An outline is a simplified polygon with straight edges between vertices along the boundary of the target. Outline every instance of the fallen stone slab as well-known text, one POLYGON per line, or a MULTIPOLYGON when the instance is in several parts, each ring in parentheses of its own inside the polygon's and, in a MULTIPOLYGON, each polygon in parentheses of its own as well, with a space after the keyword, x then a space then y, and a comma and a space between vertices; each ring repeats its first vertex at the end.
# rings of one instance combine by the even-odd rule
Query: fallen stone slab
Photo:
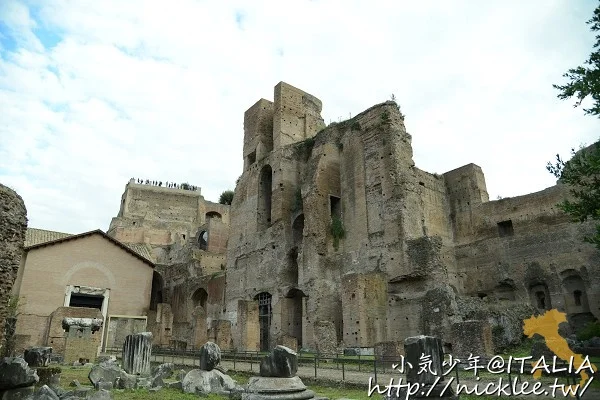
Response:
POLYGON ((230 376, 223 374, 219 371, 215 370, 207 371, 206 370, 194 369, 187 374, 182 382, 182 389, 184 393, 199 394, 203 394, 228 392, 236 388, 238 386, 230 376))
POLYGON ((0 391, 0 400, 28 400, 33 396, 34 392, 34 386, 30 386, 28 387, 24 387, 0 391))
POLYGON ((86 398, 86 400, 109 400, 113 399, 111 393, 107 390, 101 389, 101 390, 94 392, 90 393, 86 398))
POLYGON ((158 366, 152 370, 152 377, 156 377, 160 376, 163 379, 168 379, 172 377, 174 373, 174 368, 175 368, 173 363, 163 363, 158 366))
POLYGON ((33 400, 60 400, 59 396, 48 386, 47 385, 43 385, 33 396, 33 400))
POLYGON ((26 361, 22 358, 16 357, 9 357, 0 359, 0 390, 5 390, 31 386, 36 384, 40 379, 34 370, 30 368, 26 361))

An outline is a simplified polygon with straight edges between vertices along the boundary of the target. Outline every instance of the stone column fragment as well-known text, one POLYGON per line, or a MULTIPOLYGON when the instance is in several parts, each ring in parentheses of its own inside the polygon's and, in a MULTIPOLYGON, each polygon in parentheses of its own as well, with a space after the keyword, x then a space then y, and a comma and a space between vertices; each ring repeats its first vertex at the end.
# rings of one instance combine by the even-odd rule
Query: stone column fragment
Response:
POLYGON ((440 338, 420 335, 420 336, 410 337, 406 339, 404 344, 405 350, 405 360, 412 368, 408 366, 407 375, 407 381, 413 383, 428 384, 432 384, 436 382, 436 378, 440 377, 439 382, 443 381, 443 371, 442 367, 444 358, 442 342, 440 338))
POLYGON ((145 376, 150 375, 150 359, 152 347, 152 332, 144 332, 142 333, 128 335, 125 340, 122 353, 122 368, 129 374, 145 376))

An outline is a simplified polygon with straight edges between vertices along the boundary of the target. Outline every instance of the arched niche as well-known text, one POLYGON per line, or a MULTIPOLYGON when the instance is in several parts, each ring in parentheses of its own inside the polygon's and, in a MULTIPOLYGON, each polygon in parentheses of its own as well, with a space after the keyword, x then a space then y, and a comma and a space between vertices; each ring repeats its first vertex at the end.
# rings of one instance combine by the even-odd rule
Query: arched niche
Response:
POLYGON ((265 165, 261 170, 259 177, 258 188, 258 196, 257 219, 259 229, 267 229, 271 224, 272 210, 271 212, 272 204, 272 188, 273 176, 271 165, 265 165))

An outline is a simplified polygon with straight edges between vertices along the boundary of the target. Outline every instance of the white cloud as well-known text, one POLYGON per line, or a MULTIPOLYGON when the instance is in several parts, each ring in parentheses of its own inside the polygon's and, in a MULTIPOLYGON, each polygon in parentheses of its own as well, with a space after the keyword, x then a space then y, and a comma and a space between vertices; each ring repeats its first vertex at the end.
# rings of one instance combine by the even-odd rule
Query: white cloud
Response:
POLYGON ((554 180, 544 166, 558 152, 566 155, 571 147, 597 140, 596 120, 557 98, 551 84, 562 82, 561 74, 586 60, 595 39, 585 23, 596 5, 592 2, 546 1, 433 2, 363 1, 219 2, 181 1, 68 1, 36 2, 9 0, 0 4, 0 130, 0 182, 15 188, 25 198, 31 226, 74 233, 99 228, 105 229, 118 210, 121 192, 130 177, 193 183, 201 187, 206 198, 215 201, 222 190, 232 188, 242 169, 243 112, 260 98, 272 99, 273 86, 282 80, 307 91, 323 100, 325 121, 343 119, 396 95, 407 117, 406 125, 413 138, 414 158, 418 167, 438 174, 474 161, 484 169, 491 198, 524 194, 551 186, 554 180))

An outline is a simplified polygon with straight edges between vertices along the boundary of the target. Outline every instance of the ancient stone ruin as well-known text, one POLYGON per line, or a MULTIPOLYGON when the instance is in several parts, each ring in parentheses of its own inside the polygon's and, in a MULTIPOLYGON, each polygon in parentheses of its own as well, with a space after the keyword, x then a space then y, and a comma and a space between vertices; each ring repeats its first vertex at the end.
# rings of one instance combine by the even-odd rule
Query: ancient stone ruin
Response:
POLYGON ((183 392, 202 395, 213 393, 229 396, 230 392, 241 392, 242 390, 238 384, 229 376, 224 373, 217 368, 221 358, 221 351, 218 345, 212 342, 208 342, 200 349, 200 369, 193 369, 187 373, 181 383, 183 392))
POLYGON ((285 400, 294 400, 317 399, 314 392, 306 387, 300 378, 296 375, 298 366, 297 353, 294 351, 284 346, 278 345, 261 361, 260 368, 260 376, 250 378, 246 390, 242 395, 242 400, 266 400, 270 399, 285 400))
POLYGON ((18 273, 22 255, 27 225, 27 212, 22 198, 10 188, 0 184, 0 356, 10 356, 14 345, 12 334, 14 334, 16 319, 16 311, 9 306, 16 306, 16 301, 10 301, 12 288, 18 273), (6 329, 10 334, 9 338, 4 337, 6 329))
POLYGON ((31 369, 27 363, 23 358, 15 357, 0 358, 0 398, 4 399, 21 398, 25 398, 34 393, 34 385, 40 380, 35 370, 31 369))
POLYGON ((144 332, 138 334, 128 335, 123 345, 122 356, 122 361, 123 369, 129 374, 145 376, 150 375, 150 358, 152 350, 152 332, 144 332))
POLYGON ((75 363, 85 364, 86 363, 95 363, 98 345, 98 335, 93 336, 92 334, 101 330, 103 323, 103 319, 91 318, 79 318, 67 317, 62 320, 62 327, 65 333, 65 336, 63 361, 68 364, 75 363))
POLYGON ((155 345, 183 349, 197 349, 209 339, 224 349, 271 351, 278 343, 292 349, 335 353, 347 348, 370 348, 382 355, 393 356, 403 352, 403 339, 420 334, 439 336, 447 350, 466 351, 472 340, 463 341, 467 321, 478 321, 475 351, 485 354, 519 343, 522 319, 554 307, 567 313, 571 331, 599 317, 600 289, 600 256, 594 247, 579 240, 594 229, 593 223, 575 224, 555 206, 570 194, 561 183, 540 192, 490 201, 482 168, 471 163, 440 174, 419 169, 413 160, 412 136, 406 130, 405 118, 394 101, 382 102, 346 120, 326 124, 321 115, 322 103, 317 97, 281 81, 274 89, 273 101, 260 99, 244 113, 243 169, 230 207, 205 201, 200 192, 128 182, 117 215, 111 222, 110 235, 132 245, 148 246, 156 263, 147 328, 155 334, 155 345))

